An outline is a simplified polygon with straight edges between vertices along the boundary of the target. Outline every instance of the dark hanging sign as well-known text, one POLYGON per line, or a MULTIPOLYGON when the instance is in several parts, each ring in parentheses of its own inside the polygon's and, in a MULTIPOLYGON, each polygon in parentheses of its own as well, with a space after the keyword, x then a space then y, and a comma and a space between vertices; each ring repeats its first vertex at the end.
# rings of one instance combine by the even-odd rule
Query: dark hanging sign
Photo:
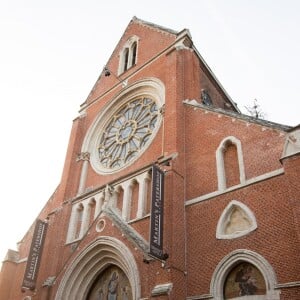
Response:
POLYGON ((153 165, 152 170, 152 194, 151 211, 150 234, 150 255, 159 259, 163 259, 163 217, 164 195, 164 175, 163 171, 159 169, 156 165, 153 165))
POLYGON ((22 285, 23 288, 34 289, 35 287, 38 272, 41 259, 42 251, 45 239, 47 227, 47 223, 37 219, 30 250, 28 258, 25 272, 22 285))

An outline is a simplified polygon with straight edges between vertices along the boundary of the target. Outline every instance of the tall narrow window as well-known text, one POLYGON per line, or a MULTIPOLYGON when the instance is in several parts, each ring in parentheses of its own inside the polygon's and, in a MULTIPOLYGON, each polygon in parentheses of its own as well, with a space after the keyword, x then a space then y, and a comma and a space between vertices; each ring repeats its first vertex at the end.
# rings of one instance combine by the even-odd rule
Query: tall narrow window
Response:
POLYGON ((137 45, 137 42, 134 42, 132 45, 131 50, 132 48, 132 57, 131 66, 134 66, 136 63, 137 45))
POLYGON ((128 68, 129 51, 129 50, 127 47, 124 51, 124 66, 123 70, 126 71, 128 68))
POLYGON ((235 144, 234 144, 230 141, 228 141, 225 146, 223 154, 224 161, 224 165, 226 177, 226 186, 228 187, 236 185, 240 183, 239 172, 238 157, 237 148, 235 144))
POLYGON ((120 58, 118 71, 118 75, 119 75, 126 71, 137 64, 138 37, 136 36, 132 36, 126 41, 121 50, 119 54, 120 54, 120 58))
POLYGON ((245 184, 245 175, 243 159, 243 155, 240 140, 232 136, 229 136, 222 140, 216 152, 217 167, 218 183, 218 189, 221 191, 231 186, 239 184, 245 184))

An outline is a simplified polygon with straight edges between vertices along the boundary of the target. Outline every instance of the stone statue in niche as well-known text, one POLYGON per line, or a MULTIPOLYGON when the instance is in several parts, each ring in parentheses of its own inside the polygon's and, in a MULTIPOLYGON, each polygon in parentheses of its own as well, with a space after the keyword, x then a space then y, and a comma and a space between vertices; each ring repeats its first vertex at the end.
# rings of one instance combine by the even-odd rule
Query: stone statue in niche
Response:
POLYGON ((117 272, 113 272, 110 280, 108 286, 108 300, 117 300, 117 293, 118 281, 118 277, 117 272))
POLYGON ((93 284, 88 294, 87 300, 133 300, 132 292, 130 284, 128 279, 124 272, 120 268, 116 266, 111 266, 104 270, 97 278, 93 284))
POLYGON ((201 96, 202 104, 209 106, 213 106, 211 105, 213 104, 211 99, 207 91, 208 90, 202 89, 201 90, 201 96))

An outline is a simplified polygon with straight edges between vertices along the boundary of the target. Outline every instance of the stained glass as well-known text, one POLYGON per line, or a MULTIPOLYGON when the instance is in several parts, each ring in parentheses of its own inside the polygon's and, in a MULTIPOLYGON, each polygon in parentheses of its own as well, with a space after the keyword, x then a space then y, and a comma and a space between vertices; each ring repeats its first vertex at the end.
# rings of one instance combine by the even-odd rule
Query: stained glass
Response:
POLYGON ((146 147, 149 142, 150 138, 158 123, 158 110, 156 102, 147 96, 142 98, 134 99, 128 102, 119 109, 111 118, 105 127, 101 134, 100 141, 98 147, 99 161, 102 168, 111 169, 118 169, 129 163, 131 161, 138 155, 140 151, 146 147))

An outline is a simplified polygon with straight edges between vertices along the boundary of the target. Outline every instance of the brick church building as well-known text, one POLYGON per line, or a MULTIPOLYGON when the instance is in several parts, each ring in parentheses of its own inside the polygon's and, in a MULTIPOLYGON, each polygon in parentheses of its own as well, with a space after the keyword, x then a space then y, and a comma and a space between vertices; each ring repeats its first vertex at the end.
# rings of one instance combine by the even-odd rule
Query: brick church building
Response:
POLYGON ((190 33, 187 29, 178 32, 133 17, 87 98, 80 107, 78 116, 74 119, 60 183, 18 245, 18 251, 9 250, 3 262, 0 277, 0 299, 7 300, 137 300, 155 299, 194 300, 199 299, 284 300, 300 300, 300 126, 291 127, 244 115, 226 92, 194 46, 190 33))

